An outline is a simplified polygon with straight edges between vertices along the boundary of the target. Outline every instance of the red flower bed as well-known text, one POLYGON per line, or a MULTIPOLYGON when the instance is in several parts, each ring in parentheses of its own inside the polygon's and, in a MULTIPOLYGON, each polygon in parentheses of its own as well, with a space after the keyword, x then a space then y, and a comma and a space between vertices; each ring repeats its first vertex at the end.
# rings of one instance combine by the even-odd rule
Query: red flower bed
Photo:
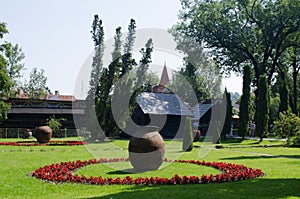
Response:
POLYGON ((44 143, 42 144, 36 141, 26 141, 8 142, 0 142, 0 145, 13 146, 65 146, 82 145, 87 144, 87 142, 78 141, 64 140, 55 140, 47 143, 44 143))
POLYGON ((126 162, 130 160, 127 158, 122 158, 106 159, 102 158, 98 160, 94 159, 87 161, 62 162, 59 164, 53 164, 42 167, 36 170, 31 175, 42 180, 50 181, 58 183, 66 182, 99 185, 112 185, 116 184, 123 185, 163 185, 186 184, 198 184, 217 183, 237 181, 241 180, 250 179, 262 176, 264 175, 260 169, 252 169, 240 164, 236 164, 220 162, 208 162, 196 160, 177 160, 173 161, 165 159, 165 162, 174 162, 190 164, 194 164, 204 166, 209 166, 218 169, 223 172, 221 174, 213 175, 192 176, 180 176, 176 174, 172 178, 150 177, 142 177, 134 178, 127 176, 124 178, 113 178, 92 177, 87 177, 83 175, 80 176, 71 172, 75 170, 88 165, 95 164, 107 163, 112 162, 126 162))

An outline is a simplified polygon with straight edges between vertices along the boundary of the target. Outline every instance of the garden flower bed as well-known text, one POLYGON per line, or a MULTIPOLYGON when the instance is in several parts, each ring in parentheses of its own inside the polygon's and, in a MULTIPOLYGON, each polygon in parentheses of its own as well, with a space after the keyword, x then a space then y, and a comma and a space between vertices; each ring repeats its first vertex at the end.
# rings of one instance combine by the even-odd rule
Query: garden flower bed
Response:
POLYGON ((13 146, 65 146, 82 145, 87 144, 87 142, 80 141, 62 140, 51 140, 50 142, 42 144, 36 141, 26 141, 8 142, 0 142, 0 145, 13 146))
POLYGON ((258 169, 249 168, 245 166, 240 164, 236 164, 220 162, 208 162, 197 160, 169 160, 165 159, 164 162, 176 162, 186 164, 194 164, 202 166, 207 166, 215 168, 221 171, 223 173, 215 175, 211 174, 210 175, 194 176, 180 176, 176 174, 172 178, 150 177, 140 177, 134 178, 127 176, 124 178, 116 177, 118 178, 103 178, 100 176, 96 176, 88 177, 81 175, 73 174, 72 172, 86 166, 93 164, 98 164, 116 162, 127 162, 130 160, 127 158, 120 158, 108 159, 102 158, 98 160, 94 159, 82 161, 78 160, 73 162, 62 162, 59 164, 55 164, 47 165, 38 169, 32 172, 32 176, 42 180, 49 181, 57 183, 61 183, 65 182, 98 185, 116 185, 114 184, 123 185, 164 185, 187 184, 200 184, 217 183, 230 182, 244 180, 259 177, 264 175, 262 171, 258 169))

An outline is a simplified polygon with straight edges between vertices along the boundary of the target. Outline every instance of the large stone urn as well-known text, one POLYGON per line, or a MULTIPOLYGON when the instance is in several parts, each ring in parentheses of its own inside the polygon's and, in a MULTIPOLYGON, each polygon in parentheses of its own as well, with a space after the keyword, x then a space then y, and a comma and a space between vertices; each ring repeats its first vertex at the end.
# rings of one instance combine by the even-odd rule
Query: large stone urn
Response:
POLYGON ((164 140, 157 130, 157 127, 140 127, 142 128, 138 129, 136 134, 130 139, 129 146, 129 159, 133 167, 138 171, 146 171, 157 170, 163 162, 165 150, 164 140))
POLYGON ((41 143, 48 143, 52 137, 52 129, 48 126, 41 126, 36 129, 35 136, 38 142, 41 143))

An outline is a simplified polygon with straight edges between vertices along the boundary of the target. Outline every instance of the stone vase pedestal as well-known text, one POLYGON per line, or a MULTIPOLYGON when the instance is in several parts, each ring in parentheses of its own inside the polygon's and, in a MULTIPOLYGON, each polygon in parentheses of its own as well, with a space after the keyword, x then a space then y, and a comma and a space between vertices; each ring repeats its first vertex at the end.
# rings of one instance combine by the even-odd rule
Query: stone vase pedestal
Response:
POLYGON ((147 171, 156 170, 159 168, 163 161, 165 152, 165 148, 164 141, 162 137, 157 130, 157 127, 141 127, 134 136, 130 139, 129 146, 129 159, 133 167, 138 171, 147 171))

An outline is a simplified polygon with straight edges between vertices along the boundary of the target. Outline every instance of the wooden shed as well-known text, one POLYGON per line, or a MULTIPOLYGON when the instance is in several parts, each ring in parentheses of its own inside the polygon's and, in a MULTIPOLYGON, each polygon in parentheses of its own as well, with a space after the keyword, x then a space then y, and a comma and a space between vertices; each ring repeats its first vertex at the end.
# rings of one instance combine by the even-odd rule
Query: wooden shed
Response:
POLYGON ((192 112, 188 106, 175 94, 158 93, 148 92, 144 92, 137 97, 137 103, 132 115, 132 120, 138 125, 144 125, 157 126, 160 130, 160 134, 165 138, 170 138, 168 139, 177 138, 182 138, 185 119, 188 116, 193 116, 192 112))

